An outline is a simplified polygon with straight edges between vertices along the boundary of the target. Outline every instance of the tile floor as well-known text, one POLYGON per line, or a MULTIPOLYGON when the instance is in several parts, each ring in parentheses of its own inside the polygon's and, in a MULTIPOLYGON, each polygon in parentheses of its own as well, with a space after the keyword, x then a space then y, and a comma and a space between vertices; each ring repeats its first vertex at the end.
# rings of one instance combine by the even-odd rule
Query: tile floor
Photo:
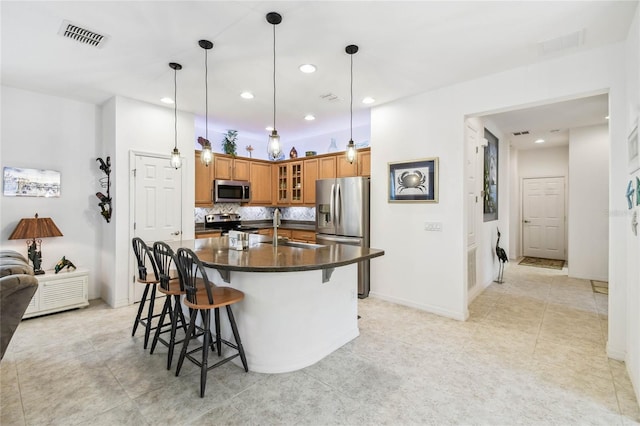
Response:
POLYGON ((493 284, 473 302, 469 321, 460 322, 370 298, 360 301, 360 336, 319 363, 295 373, 272 375, 246 373, 231 363, 210 372, 205 399, 198 398, 198 373, 196 367, 187 362, 179 378, 165 369, 166 348, 161 347, 152 355, 142 349, 142 333, 131 339, 130 329, 136 306, 112 310, 100 301, 93 301, 89 308, 27 320, 21 324, 0 367, 0 425, 80 424, 103 425, 185 424, 202 425, 242 424, 349 425, 387 424, 392 425, 428 424, 439 425, 478 424, 501 425, 525 424, 542 425, 628 425, 640 420, 639 410, 623 363, 607 359, 605 349, 607 326, 607 295, 593 293, 589 281, 568 278, 565 271, 520 266, 511 263, 506 267, 504 285, 493 284))

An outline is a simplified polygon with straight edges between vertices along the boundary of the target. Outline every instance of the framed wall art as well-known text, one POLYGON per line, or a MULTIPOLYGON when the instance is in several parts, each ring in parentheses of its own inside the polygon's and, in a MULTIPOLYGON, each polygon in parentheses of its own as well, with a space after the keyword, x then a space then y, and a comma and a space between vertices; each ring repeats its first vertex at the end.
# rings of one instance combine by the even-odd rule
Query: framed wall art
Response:
POLYGON ((498 220, 498 138, 485 128, 484 136, 488 143, 484 151, 484 168, 483 191, 483 222, 498 220))
POLYGON ((43 170, 22 168, 4 167, 3 174, 3 195, 8 196, 43 197, 60 197, 60 172, 52 170, 43 170))
POLYGON ((388 163, 389 189, 388 202, 438 202, 438 157, 434 157, 401 162, 388 163))
POLYGON ((636 124, 631 132, 628 137, 628 172, 632 173, 639 169, 640 169, 640 152, 638 138, 638 126, 636 121, 636 124))

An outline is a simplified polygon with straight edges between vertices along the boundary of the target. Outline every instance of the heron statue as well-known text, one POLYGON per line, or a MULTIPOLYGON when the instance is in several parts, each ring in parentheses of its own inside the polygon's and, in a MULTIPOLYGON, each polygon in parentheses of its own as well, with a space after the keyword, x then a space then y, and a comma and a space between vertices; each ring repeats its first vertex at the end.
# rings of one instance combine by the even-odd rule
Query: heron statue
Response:
POLYGON ((508 257, 506 251, 502 248, 499 245, 501 234, 497 227, 497 239, 495 251, 499 261, 499 272, 497 280, 494 282, 501 284, 503 283, 504 264, 508 261, 508 257))

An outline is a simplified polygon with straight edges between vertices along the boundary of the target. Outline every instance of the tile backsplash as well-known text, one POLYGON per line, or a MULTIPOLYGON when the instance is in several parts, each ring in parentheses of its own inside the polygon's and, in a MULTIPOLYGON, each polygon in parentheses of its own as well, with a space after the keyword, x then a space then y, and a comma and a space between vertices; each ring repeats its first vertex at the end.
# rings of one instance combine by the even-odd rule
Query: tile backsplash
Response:
MULTIPOLYGON (((241 220, 270 220, 273 216, 274 207, 243 207, 238 203, 222 203, 214 205, 212 208, 195 208, 194 217, 196 223, 203 223, 205 215, 209 214, 232 213, 236 213, 241 215, 241 220)), ((315 221, 315 207, 284 207, 280 209, 283 220, 310 221, 315 221)))

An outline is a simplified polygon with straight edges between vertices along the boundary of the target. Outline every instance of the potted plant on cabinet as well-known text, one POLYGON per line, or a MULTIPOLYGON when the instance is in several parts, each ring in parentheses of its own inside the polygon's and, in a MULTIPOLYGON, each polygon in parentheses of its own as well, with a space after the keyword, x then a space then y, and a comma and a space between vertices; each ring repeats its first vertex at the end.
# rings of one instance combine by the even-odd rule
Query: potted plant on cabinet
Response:
POLYGON ((222 148, 224 153, 231 155, 235 157, 237 154, 236 149, 237 151, 237 146, 236 142, 237 138, 237 130, 228 130, 226 133, 222 142, 222 148))

